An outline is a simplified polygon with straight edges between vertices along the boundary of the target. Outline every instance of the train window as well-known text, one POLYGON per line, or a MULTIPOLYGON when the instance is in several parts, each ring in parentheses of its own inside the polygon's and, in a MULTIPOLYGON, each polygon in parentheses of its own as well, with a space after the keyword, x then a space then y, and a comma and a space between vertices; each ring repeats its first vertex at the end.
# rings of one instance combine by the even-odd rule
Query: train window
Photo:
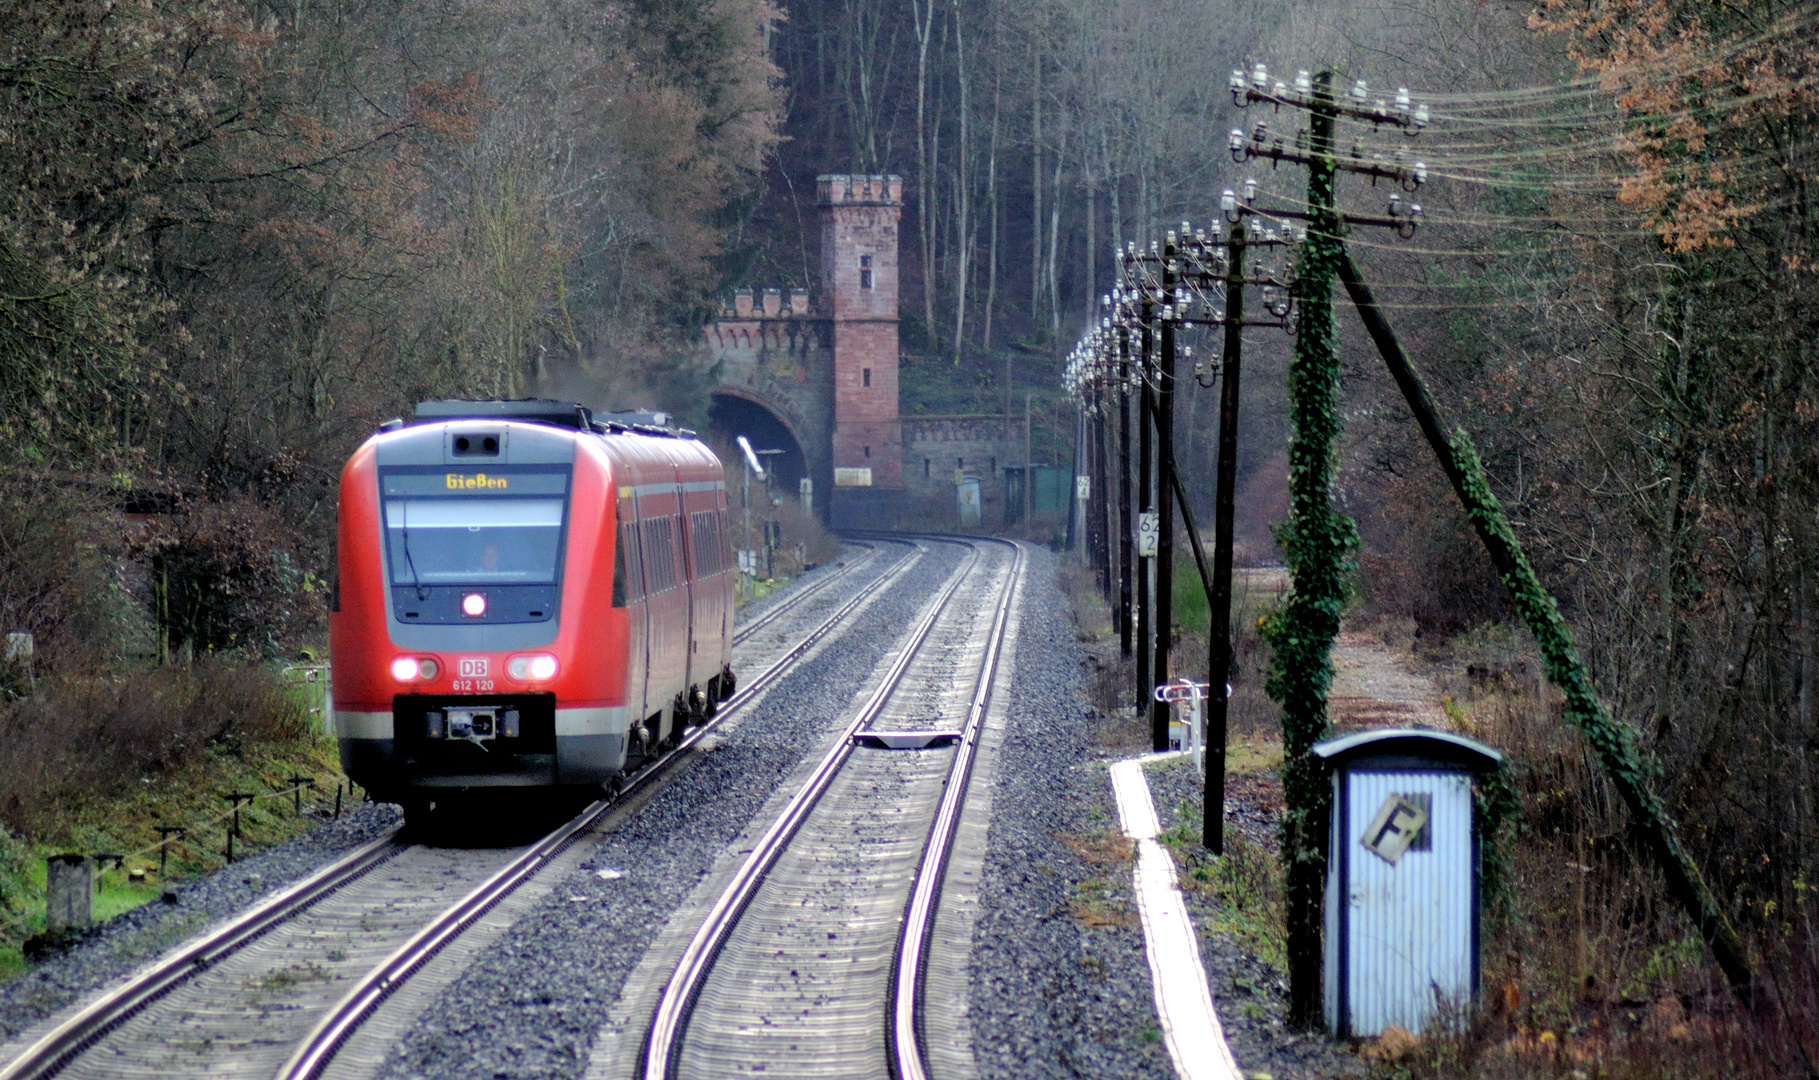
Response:
POLYGON ((483 498, 387 499, 385 510, 393 585, 422 586, 457 584, 543 585, 557 583, 565 507, 562 498, 483 498))
POLYGON ((635 584, 628 574, 627 549, 635 542, 635 532, 629 524, 621 528, 619 537, 615 547, 614 569, 612 591, 612 606, 616 608, 626 607, 633 600, 636 589, 635 584))
POLYGON ((704 577, 723 572, 727 567, 727 562, 723 549, 720 525, 720 513, 716 511, 705 511, 696 515, 695 542, 700 576, 704 577))
POLYGON ((673 531, 670 518, 660 518, 645 522, 644 553, 650 594, 660 593, 673 587, 677 581, 673 531))

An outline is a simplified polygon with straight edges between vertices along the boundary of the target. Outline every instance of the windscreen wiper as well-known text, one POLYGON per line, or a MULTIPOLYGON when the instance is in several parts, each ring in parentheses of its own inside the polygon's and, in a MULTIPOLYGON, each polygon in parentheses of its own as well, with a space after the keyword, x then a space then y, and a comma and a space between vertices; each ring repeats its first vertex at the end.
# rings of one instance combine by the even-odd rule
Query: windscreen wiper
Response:
POLYGON ((412 576, 416 597, 420 602, 428 599, 421 585, 420 579, 409 548, 408 518, 408 500, 400 500, 402 544, 405 557, 412 576))

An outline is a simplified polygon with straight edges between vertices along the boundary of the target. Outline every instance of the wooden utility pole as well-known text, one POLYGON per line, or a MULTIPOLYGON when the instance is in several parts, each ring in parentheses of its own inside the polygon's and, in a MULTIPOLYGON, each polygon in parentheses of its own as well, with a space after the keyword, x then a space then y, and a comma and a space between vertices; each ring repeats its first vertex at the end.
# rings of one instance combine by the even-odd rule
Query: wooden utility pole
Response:
POLYGON ((1132 405, 1129 390, 1130 365, 1128 329, 1121 320, 1118 329, 1118 465, 1119 545, 1120 575, 1118 613, 1121 655, 1127 657, 1132 656, 1133 556, 1135 529, 1132 507, 1130 414, 1132 405))
MULTIPOLYGON (((1154 409, 1150 365, 1152 350, 1152 305, 1146 289, 1140 303, 1138 372, 1140 383, 1138 428, 1139 432, 1138 497, 1139 522, 1153 510, 1152 477, 1153 446, 1152 442, 1154 409)), ((1136 630, 1137 650, 1134 688, 1138 715, 1142 715, 1152 702, 1150 571, 1152 558, 1139 554, 1136 577, 1136 630)))
POLYGON ((1108 500, 1110 488, 1109 484, 1108 449, 1110 425, 1108 412, 1112 397, 1102 386, 1096 390, 1092 429, 1092 467, 1089 491, 1088 511, 1092 516, 1092 535, 1102 597, 1109 605, 1113 598, 1113 585, 1111 569, 1111 542, 1108 500))
POLYGON ((1340 249, 1340 223, 1334 208, 1335 177, 1333 71, 1316 74, 1310 111, 1308 178, 1309 230, 1295 285, 1300 314, 1288 379, 1291 431, 1289 452, 1290 508, 1287 551, 1293 589, 1272 633, 1284 745, 1284 803, 1282 856, 1286 872, 1286 944, 1290 973, 1290 1023, 1308 1030, 1322 1026, 1322 918, 1331 794, 1322 766, 1309 751, 1328 732, 1327 691, 1332 677, 1331 647, 1338 630, 1345 594, 1347 553, 1356 545, 1352 523, 1331 506, 1332 463, 1340 426, 1337 397, 1339 366, 1330 292, 1340 249))
POLYGON ((1223 817, 1229 696, 1228 691, 1232 666, 1231 618, 1237 436, 1242 346, 1245 231, 1240 221, 1229 230, 1227 245, 1226 305, 1223 344, 1212 580, 1213 585, 1209 616, 1208 694, 1205 719, 1203 844, 1215 854, 1223 854, 1223 817))
MULTIPOLYGON (((1158 464, 1158 526, 1155 577, 1155 645, 1152 683, 1160 683, 1168 680, 1172 634, 1172 590, 1174 514, 1173 483, 1173 395, 1176 342, 1175 294, 1177 263, 1177 235, 1171 230, 1166 236, 1162 253, 1161 278, 1164 309, 1160 330, 1155 411, 1156 436, 1160 450, 1158 464)), ((1169 750, 1168 729, 1172 705, 1154 700, 1153 692, 1145 694, 1151 710, 1152 750, 1159 752, 1169 750)))

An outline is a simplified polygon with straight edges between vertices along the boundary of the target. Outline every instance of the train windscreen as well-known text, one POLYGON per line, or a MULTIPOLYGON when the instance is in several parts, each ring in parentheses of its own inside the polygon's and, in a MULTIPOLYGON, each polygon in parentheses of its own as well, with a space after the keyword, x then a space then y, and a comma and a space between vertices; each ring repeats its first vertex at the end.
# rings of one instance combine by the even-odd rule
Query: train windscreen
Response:
POLYGON ((561 499, 493 498, 441 498, 433 499, 395 499, 386 501, 386 522, 393 585, 428 585, 555 584, 558 576, 564 507, 561 499))
POLYGON ((413 465, 380 469, 384 541, 395 616, 402 622, 423 624, 546 621, 555 617, 559 605, 571 471, 568 466, 532 465, 482 471, 413 465))

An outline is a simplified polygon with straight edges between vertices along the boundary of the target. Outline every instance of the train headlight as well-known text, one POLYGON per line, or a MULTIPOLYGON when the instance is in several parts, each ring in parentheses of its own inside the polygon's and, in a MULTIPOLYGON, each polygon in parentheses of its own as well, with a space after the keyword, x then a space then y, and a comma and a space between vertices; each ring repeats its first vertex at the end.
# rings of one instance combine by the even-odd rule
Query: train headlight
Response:
POLYGON ((486 596, 480 593, 471 593, 462 598, 462 612, 469 617, 478 617, 484 615, 487 605, 486 596))
POLYGON ((439 664, 434 658, 426 657, 399 656, 394 659, 391 666, 391 671, 395 680, 401 682, 433 681, 439 673, 439 664))
POLYGON ((507 673, 512 679, 522 682, 543 682, 554 678, 558 671, 558 662, 554 656, 546 654, 535 654, 512 657, 507 664, 507 673))

